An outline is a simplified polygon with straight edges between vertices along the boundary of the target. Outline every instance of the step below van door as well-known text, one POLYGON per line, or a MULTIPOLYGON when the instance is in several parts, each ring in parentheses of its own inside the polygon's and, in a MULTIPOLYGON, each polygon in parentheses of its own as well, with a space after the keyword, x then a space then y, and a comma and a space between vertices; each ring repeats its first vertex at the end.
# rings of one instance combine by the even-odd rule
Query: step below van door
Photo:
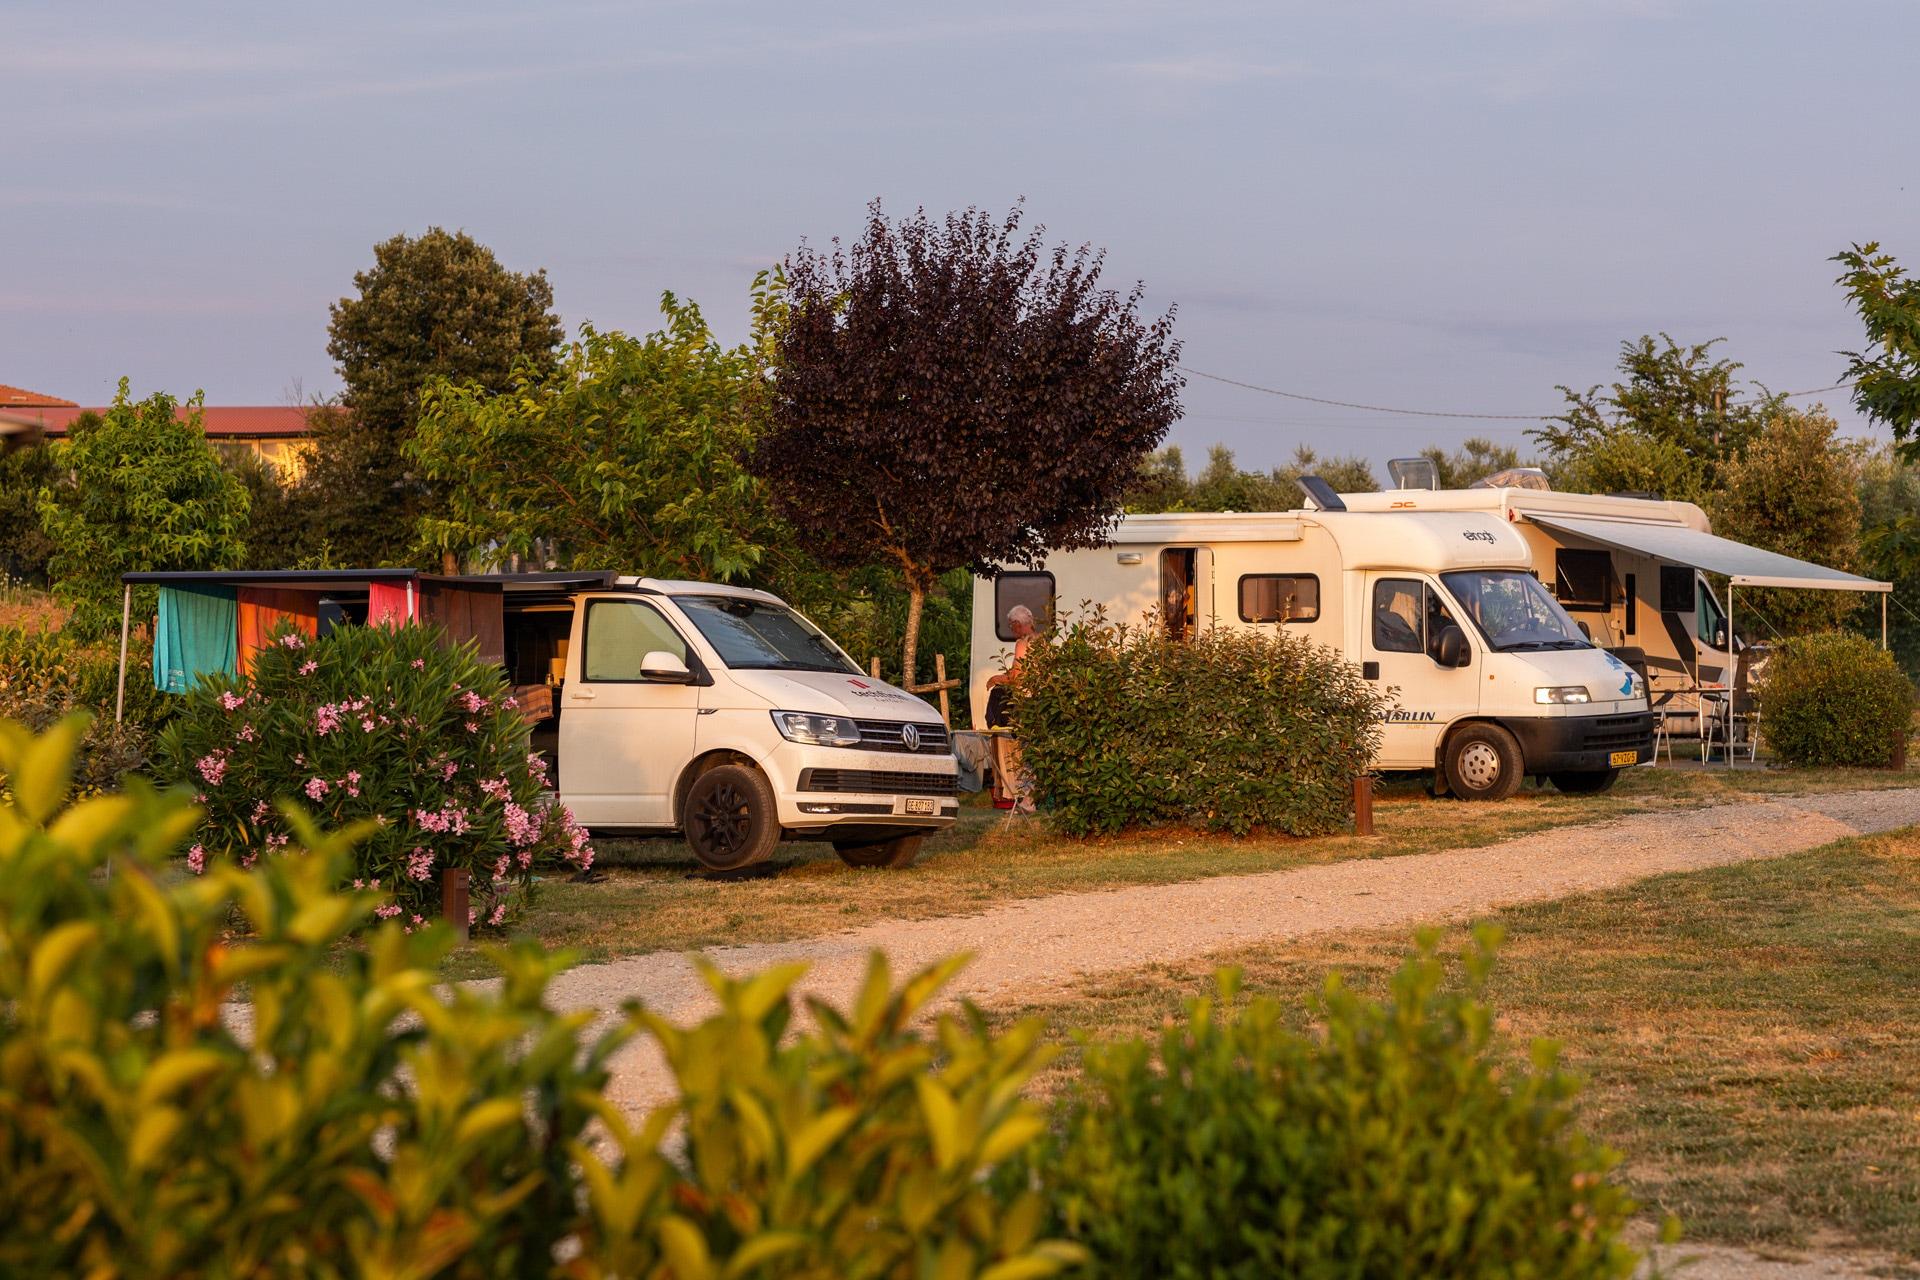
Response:
POLYGON ((642 660, 648 652, 664 651, 697 668, 686 641, 662 612, 643 599, 630 596, 586 597, 576 610, 559 718, 559 776, 562 799, 586 826, 671 826, 673 786, 692 756, 701 690, 697 684, 649 681, 641 674, 642 660))
POLYGON ((1363 667, 1380 689, 1393 689, 1393 706, 1386 715, 1377 766, 1392 769, 1428 769, 1434 767, 1436 747, 1448 724, 1477 710, 1482 649, 1468 622, 1457 619, 1436 586, 1420 576, 1370 572, 1363 601, 1363 667), (1466 667, 1442 667, 1435 656, 1443 629, 1459 625, 1471 656, 1466 667))

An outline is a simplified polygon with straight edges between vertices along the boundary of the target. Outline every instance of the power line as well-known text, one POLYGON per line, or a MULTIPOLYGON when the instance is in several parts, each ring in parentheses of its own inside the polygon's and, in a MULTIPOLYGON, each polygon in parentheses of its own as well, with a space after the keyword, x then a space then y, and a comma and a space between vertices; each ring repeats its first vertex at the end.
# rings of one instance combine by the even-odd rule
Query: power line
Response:
MULTIPOLYGON (((1182 364, 1183 372, 1205 379, 1281 398, 1350 409, 1403 416, 1484 421, 1548 421, 1559 415, 1552 414, 1477 413, 1398 408, 1319 397, 1259 385, 1199 370, 1182 364)), ((1853 382, 1844 381, 1827 387, 1781 393, 1777 398, 1786 399, 1798 398, 1851 387, 1853 382)), ((1759 401, 1735 401, 1734 405, 1759 401)))

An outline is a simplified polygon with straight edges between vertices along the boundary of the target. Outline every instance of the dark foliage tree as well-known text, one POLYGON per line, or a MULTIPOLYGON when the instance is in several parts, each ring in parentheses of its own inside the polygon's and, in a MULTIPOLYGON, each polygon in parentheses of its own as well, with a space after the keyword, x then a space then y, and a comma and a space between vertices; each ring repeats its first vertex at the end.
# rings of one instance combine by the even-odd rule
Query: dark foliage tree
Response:
POLYGON ((313 507, 316 534, 342 563, 384 563, 404 556, 413 545, 418 519, 438 510, 431 490, 409 468, 403 449, 413 432, 422 386, 436 376, 498 392, 509 389, 518 368, 540 377, 552 374, 563 332, 544 271, 517 273, 504 268, 491 250, 466 234, 433 227, 418 237, 398 235, 374 247, 375 264, 353 278, 357 293, 332 305, 328 348, 345 385, 345 414, 330 417, 316 430, 315 451, 301 485, 313 507))
POLYGON ((1909 277, 1892 256, 1883 252, 1878 242, 1867 242, 1834 257, 1847 271, 1838 279, 1863 323, 1870 347, 1864 352, 1848 352, 1847 378, 1852 381, 1854 406, 1864 415, 1891 428, 1902 456, 1909 462, 1920 462, 1920 281, 1909 277))
POLYGON ((1109 530, 1143 461, 1178 416, 1179 377, 1172 311, 1150 322, 1140 317, 1141 286, 1124 295, 1100 285, 1104 255, 1089 248, 1044 247, 1041 228, 1023 234, 1019 207, 1000 220, 972 208, 936 221, 922 211, 895 224, 875 202, 860 241, 825 252, 803 247, 787 260, 786 314, 772 331, 775 376, 769 423, 752 461, 809 551, 829 565, 888 564, 902 575, 910 598, 903 642, 903 671, 915 672, 921 605, 940 574, 955 567, 1035 562, 1049 549, 1096 545, 1109 530))
POLYGON ((0 450, 0 576, 41 586, 47 582, 47 567, 55 545, 42 529, 38 509, 38 491, 56 479, 55 450, 41 443, 8 450, 0 450))

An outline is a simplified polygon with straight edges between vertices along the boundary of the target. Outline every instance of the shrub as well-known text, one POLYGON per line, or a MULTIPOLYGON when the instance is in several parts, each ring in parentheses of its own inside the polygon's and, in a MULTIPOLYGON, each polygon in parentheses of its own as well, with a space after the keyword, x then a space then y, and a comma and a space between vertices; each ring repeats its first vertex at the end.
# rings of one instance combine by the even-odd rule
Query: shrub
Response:
POLYGON ((1760 726, 1765 741, 1779 758, 1800 766, 1886 766, 1911 732, 1916 690, 1892 656, 1860 636, 1837 631, 1788 640, 1768 663, 1759 694, 1760 726))
POLYGON ((1154 1045, 1137 1039, 1085 1048, 1085 1081, 1067 1101, 1063 1126, 1031 1172, 1053 1191, 1063 1233, 1091 1249, 1097 1274, 1208 1277, 1435 1275, 1490 1277, 1626 1277, 1636 1259, 1616 1237, 1636 1206, 1605 1176, 1617 1158, 1587 1141, 1574 1125, 1575 1080, 1559 1068, 1551 1045, 1534 1045, 1531 1071, 1504 1065, 1493 1052, 1492 1014, 1479 998, 1495 939, 1481 936, 1466 953, 1467 991, 1443 992, 1443 971, 1429 935, 1397 975, 1387 1004, 1362 999, 1332 977, 1314 1006, 1325 1033, 1316 1037, 1287 1028, 1281 1006, 1264 998, 1235 1007, 1235 972, 1221 972, 1216 998, 1189 1002, 1185 1021, 1168 1026, 1154 1045))
POLYGON ((447 987, 435 971, 451 937, 442 925, 408 935, 391 922, 349 941, 373 917, 379 894, 333 890, 368 824, 323 837, 291 806, 285 816, 303 853, 170 878, 164 866, 201 818, 184 797, 134 781, 127 792, 65 807, 68 755, 82 728, 76 717, 39 740, 0 722, 0 766, 17 778, 16 799, 0 807, 0 1205, 0 1274, 192 1278, 244 1276, 815 1278, 846 1276, 1045 1280, 1081 1255, 1076 1247, 1036 1240, 1044 1208, 1030 1190, 1002 1194, 988 1174, 1037 1138, 1043 1122, 1019 1091, 1045 1057, 1031 1023, 994 1038, 974 1012, 941 1021, 935 1043, 909 1028, 954 965, 918 973, 895 991, 878 962, 850 1014, 815 1005, 816 1030, 790 1037, 793 968, 735 982, 708 971, 721 1012, 684 1030, 630 1010, 607 1033, 589 1035, 596 1012, 554 1013, 546 1001, 549 979, 570 960, 528 943, 488 950, 504 982, 447 987), (605 1095, 611 1057, 643 1028, 657 1036, 681 1093, 633 1128, 605 1095))
POLYGON ((1260 825, 1302 836, 1335 830, 1351 817, 1353 779, 1369 770, 1385 703, 1340 655, 1292 635, 1212 628, 1183 643, 1168 639, 1160 628, 1112 626, 1096 613, 1029 649, 1008 709, 1024 758, 1053 821, 1070 835, 1114 831, 1137 825, 1178 822, 1241 833, 1260 825))
POLYGON ((450 649, 438 627, 350 626, 311 642, 289 629, 256 655, 250 677, 206 679, 190 694, 156 750, 157 772, 197 789, 207 810, 193 866, 225 854, 250 867, 258 857, 287 847, 293 834, 275 802, 294 799, 336 826, 371 818, 377 825, 355 848, 354 881, 390 895, 376 913, 421 923, 438 912, 439 871, 460 868, 470 872, 474 921, 485 926, 503 925, 521 902, 536 870, 591 865, 585 831, 544 794, 544 764, 528 753, 528 734, 497 666, 480 661, 472 644, 450 649))
POLYGON ((117 642, 83 643, 71 631, 0 626, 0 717, 19 721, 35 731, 45 730, 77 709, 91 712, 91 720, 79 750, 77 769, 81 791, 91 794, 112 788, 123 774, 145 768, 155 732, 166 723, 174 708, 171 700, 154 689, 151 678, 151 650, 137 641, 129 645, 124 722, 115 724, 114 714, 118 667, 117 642))

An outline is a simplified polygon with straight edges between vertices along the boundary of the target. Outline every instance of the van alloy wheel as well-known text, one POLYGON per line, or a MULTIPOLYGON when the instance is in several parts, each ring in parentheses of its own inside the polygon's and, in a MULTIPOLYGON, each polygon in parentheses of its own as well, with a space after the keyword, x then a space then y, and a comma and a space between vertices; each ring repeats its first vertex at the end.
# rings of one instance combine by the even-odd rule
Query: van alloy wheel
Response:
POLYGON ((758 769, 748 764, 723 764, 707 770, 691 783, 682 805, 681 825, 690 849, 699 862, 709 870, 729 871, 763 861, 770 856, 780 840, 776 801, 770 783, 758 769))
POLYGON ((745 845, 751 821, 745 799, 732 784, 723 784, 704 795, 699 810, 690 816, 700 840, 715 852, 725 856, 745 845))

